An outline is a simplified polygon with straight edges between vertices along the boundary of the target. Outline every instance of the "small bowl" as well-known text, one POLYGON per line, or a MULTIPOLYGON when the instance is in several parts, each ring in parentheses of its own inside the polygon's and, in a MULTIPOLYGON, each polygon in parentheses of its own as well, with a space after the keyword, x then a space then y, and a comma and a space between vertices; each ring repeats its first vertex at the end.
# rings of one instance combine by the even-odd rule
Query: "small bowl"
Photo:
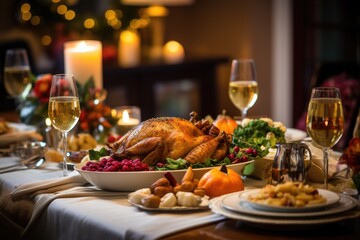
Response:
POLYGON ((46 143, 41 141, 38 141, 34 142, 24 142, 10 145, 11 154, 9 154, 13 157, 26 158, 28 158, 35 155, 45 156, 44 155, 46 144, 46 143))

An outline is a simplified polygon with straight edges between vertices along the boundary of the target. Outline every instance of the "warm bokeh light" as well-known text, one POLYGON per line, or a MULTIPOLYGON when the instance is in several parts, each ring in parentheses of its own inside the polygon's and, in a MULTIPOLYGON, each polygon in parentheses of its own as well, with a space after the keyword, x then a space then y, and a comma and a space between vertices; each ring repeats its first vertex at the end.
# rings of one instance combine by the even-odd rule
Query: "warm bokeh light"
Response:
POLYGON ((21 5, 21 12, 23 13, 30 12, 31 7, 30 4, 26 3, 25 3, 21 5))
POLYGON ((140 28, 141 24, 139 20, 140 19, 134 19, 130 21, 130 28, 132 29, 136 29, 140 28))
POLYGON ((90 18, 86 19, 84 22, 84 26, 86 29, 90 29, 94 28, 95 24, 95 23, 94 19, 90 18))
MULTIPOLYGON (((125 13, 115 5, 103 10, 104 18, 105 19, 98 19, 91 15, 89 16, 87 12, 88 17, 84 16, 83 10, 78 12, 72 7, 80 3, 80 0, 57 0, 41 1, 34 3, 28 0, 23 0, 18 6, 18 21, 23 24, 30 24, 35 27, 36 26, 48 24, 59 21, 55 15, 60 15, 71 24, 74 22, 75 24, 71 26, 75 31, 82 31, 78 28, 83 26, 83 30, 89 30, 101 28, 104 20, 107 25, 106 32, 110 29, 117 31, 123 28, 128 28, 134 30, 145 28, 150 24, 150 16, 146 13, 148 9, 146 8, 142 8, 144 12, 140 18, 124 19, 125 13), (49 17, 43 7, 47 7, 51 13, 52 17, 49 17), (124 24, 130 24, 125 26, 124 24)), ((150 15, 155 16, 162 16, 167 14, 167 9, 159 5, 157 6, 150 6, 149 11, 150 15)), ((48 35, 44 35, 41 39, 41 44, 45 46, 49 44, 53 41, 48 35)))
POLYGON ((72 6, 78 4, 80 0, 66 0, 66 4, 69 6, 72 6))
POLYGON ((76 15, 74 11, 72 10, 68 10, 65 14, 64 16, 66 20, 70 20, 74 19, 76 15))
POLYGON ((123 12, 119 9, 115 9, 115 12, 118 19, 121 19, 123 16, 123 12))
POLYGON ((67 11, 67 6, 65 5, 59 5, 57 8, 57 13, 61 15, 64 15, 67 11))
POLYGON ((119 19, 115 18, 110 21, 108 21, 108 24, 114 29, 120 29, 122 25, 122 23, 119 19))
POLYGON ((52 39, 49 35, 46 35, 42 36, 41 40, 41 44, 45 46, 47 46, 51 44, 52 40, 52 39))
POLYGON ((32 25, 39 25, 41 21, 40 17, 38 16, 33 16, 30 21, 32 25))
POLYGON ((21 16, 22 20, 25 21, 29 21, 30 20, 32 16, 31 12, 24 12, 21 16))
POLYGON ((147 14, 152 17, 163 17, 168 15, 168 11, 167 8, 164 7, 159 5, 154 5, 147 8, 147 14))
POLYGON ((115 18, 116 16, 116 14, 114 10, 109 9, 109 11, 108 9, 105 13, 105 17, 107 20, 111 20, 115 18))
POLYGON ((145 18, 143 17, 139 19, 140 27, 138 28, 145 28, 149 25, 150 21, 150 19, 149 18, 145 18))

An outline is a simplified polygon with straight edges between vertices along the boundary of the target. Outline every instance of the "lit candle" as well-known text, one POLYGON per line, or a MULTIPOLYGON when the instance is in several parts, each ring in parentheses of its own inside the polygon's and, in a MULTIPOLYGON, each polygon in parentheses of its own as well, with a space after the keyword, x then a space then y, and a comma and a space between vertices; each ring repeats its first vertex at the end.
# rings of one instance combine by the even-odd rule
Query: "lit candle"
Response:
POLYGON ((130 67, 138 65, 140 61, 140 39, 138 34, 136 31, 126 30, 125 30, 120 33, 119 41, 118 54, 118 62, 120 66, 126 67, 130 67))
POLYGON ((64 43, 64 56, 65 74, 73 74, 75 79, 82 85, 92 77, 94 81, 96 88, 102 89, 103 84, 102 69, 102 46, 100 41, 72 41, 64 43))
POLYGON ((166 63, 176 63, 180 62, 184 60, 185 54, 184 49, 182 45, 176 41, 170 41, 166 43, 163 48, 163 57, 166 63))
POLYGON ((119 135, 123 135, 129 131, 136 126, 140 124, 140 109, 137 107, 133 107, 129 106, 128 108, 123 108, 125 107, 120 108, 118 113, 119 115, 119 119, 117 123, 117 132, 119 135))

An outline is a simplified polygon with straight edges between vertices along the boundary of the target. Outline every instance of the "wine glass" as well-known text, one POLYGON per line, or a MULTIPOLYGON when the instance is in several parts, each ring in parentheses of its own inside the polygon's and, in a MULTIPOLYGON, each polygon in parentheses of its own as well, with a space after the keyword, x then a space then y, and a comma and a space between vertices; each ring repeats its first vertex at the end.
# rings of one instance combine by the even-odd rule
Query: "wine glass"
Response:
POLYGON ((29 64, 28 55, 26 50, 22 48, 16 49, 8 49, 6 52, 4 67, 4 86, 6 90, 10 96, 15 98, 20 101, 24 99, 31 90, 31 69, 29 64))
POLYGON ((68 173, 67 168, 67 135, 70 130, 76 125, 79 119, 80 113, 80 106, 76 83, 74 79, 73 75, 67 74, 57 74, 53 76, 51 88, 49 102, 48 113, 49 117, 53 126, 62 133, 63 147, 63 176, 67 176, 68 173))
POLYGON ((258 97, 258 85, 256 81, 255 64, 253 59, 236 59, 232 61, 231 70, 228 93, 231 100, 234 105, 241 111, 242 119, 246 118, 247 113, 248 109, 252 107, 255 103, 258 97))
POLYGON ((324 172, 324 186, 326 190, 328 187, 328 155, 329 151, 340 139, 344 131, 344 117, 342 103, 339 89, 331 87, 320 87, 312 89, 306 120, 306 128, 314 144, 323 150, 324 172))

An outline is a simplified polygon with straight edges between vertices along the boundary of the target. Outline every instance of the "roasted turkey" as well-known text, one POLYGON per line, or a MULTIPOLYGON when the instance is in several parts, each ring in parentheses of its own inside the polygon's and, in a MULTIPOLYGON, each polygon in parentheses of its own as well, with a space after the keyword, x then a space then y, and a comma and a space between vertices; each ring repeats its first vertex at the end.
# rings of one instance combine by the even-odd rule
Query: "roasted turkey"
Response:
POLYGON ((196 113, 192 112, 190 120, 174 117, 163 117, 150 119, 141 123, 140 125, 131 130, 116 142, 111 144, 107 144, 111 151, 111 156, 117 159, 133 159, 140 158, 142 162, 152 166, 159 162, 163 163, 166 162, 166 158, 170 158, 175 159, 182 158, 191 163, 203 162, 209 158, 221 160, 227 155, 229 141, 227 135, 214 126, 210 124, 206 120, 196 121, 196 113))

